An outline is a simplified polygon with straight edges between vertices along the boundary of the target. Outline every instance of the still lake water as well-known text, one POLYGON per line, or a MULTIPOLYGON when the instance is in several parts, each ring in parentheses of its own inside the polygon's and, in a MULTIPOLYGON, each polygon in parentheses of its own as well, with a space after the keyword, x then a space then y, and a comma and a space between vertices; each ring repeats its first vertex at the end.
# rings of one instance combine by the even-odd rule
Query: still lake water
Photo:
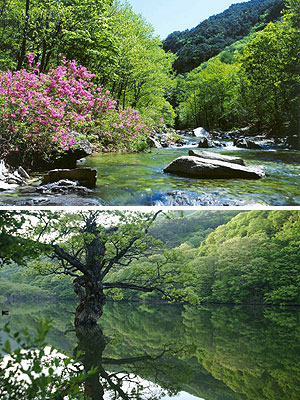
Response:
POLYGON ((300 308, 290 308, 283 309, 270 307, 266 308, 257 306, 208 306, 197 308, 184 306, 117 303, 108 303, 98 327, 92 331, 73 330, 71 314, 65 311, 74 309, 74 304, 23 304, 14 303, 1 306, 10 310, 10 316, 0 318, 0 325, 4 324, 9 317, 12 330, 27 328, 33 333, 40 319, 47 317, 53 319, 53 328, 48 337, 49 344, 72 355, 75 349, 83 351, 83 365, 98 365, 100 372, 94 387, 94 399, 109 399, 112 392, 108 380, 118 374, 118 384, 124 393, 129 393, 138 384, 145 400, 155 398, 185 400, 300 400, 300 308), (104 388, 104 396, 98 394, 104 388))
POLYGON ((69 194, 59 195, 42 195, 22 188, 14 192, 0 192, 0 204, 24 206, 28 205, 65 206, 93 205, 122 206, 246 206, 262 205, 277 206, 293 206, 300 205, 300 151, 266 149, 262 150, 249 150, 236 148, 227 143, 227 147, 208 150, 227 155, 242 157, 249 166, 258 165, 262 166, 267 175, 263 180, 210 180, 186 178, 164 173, 163 169, 173 160, 184 155, 188 155, 188 150, 195 147, 153 149, 151 153, 128 154, 112 153, 101 153, 79 162, 79 166, 96 168, 98 173, 97 188, 85 196, 81 196, 69 194))

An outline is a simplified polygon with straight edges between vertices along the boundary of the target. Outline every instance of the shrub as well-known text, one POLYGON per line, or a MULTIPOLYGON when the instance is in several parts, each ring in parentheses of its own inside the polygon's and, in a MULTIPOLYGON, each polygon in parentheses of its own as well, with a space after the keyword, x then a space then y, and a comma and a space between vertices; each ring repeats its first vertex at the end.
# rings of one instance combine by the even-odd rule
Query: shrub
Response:
POLYGON ((138 112, 129 108, 123 109, 117 106, 117 102, 111 97, 110 93, 92 82, 94 75, 81 65, 77 65, 75 61, 67 61, 63 56, 61 65, 46 74, 39 72, 38 65, 33 65, 33 54, 28 54, 30 70, 10 71, 0 73, 0 110, 2 118, 0 138, 1 150, 0 157, 4 157, 11 152, 19 152, 29 157, 37 153, 43 154, 46 159, 56 153, 67 151, 77 144, 72 132, 76 131, 87 137, 91 131, 97 132, 95 138, 102 146, 115 147, 128 150, 135 149, 137 143, 145 140, 149 131, 148 125, 143 122, 138 112))

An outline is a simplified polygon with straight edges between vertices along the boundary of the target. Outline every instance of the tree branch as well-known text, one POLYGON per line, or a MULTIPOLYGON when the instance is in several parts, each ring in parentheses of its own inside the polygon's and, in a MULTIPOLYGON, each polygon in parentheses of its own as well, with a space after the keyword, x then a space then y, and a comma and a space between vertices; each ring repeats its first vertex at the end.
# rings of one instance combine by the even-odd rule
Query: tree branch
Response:
POLYGON ((63 249, 57 245, 52 245, 52 246, 54 250, 55 254, 59 259, 67 261, 69 263, 78 270, 84 274, 89 274, 89 272, 87 268, 77 259, 69 254, 63 249))
MULTIPOLYGON (((101 276, 101 281, 105 277, 113 266, 121 259, 127 254, 134 244, 140 237, 141 236, 134 236, 129 242, 125 248, 124 248, 115 255, 110 261, 105 269, 102 273, 101 276)), ((148 232, 151 225, 157 217, 162 211, 163 210, 159 210, 148 220, 144 231, 145 236, 148 232)))

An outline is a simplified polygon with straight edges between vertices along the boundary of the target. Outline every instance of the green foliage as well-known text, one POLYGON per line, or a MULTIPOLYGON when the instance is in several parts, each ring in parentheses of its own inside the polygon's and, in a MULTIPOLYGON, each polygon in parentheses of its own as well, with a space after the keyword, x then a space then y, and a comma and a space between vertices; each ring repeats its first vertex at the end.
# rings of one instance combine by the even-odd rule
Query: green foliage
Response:
POLYGON ((283 0, 252 0, 252 1, 231 5, 227 10, 220 14, 213 16, 202 22, 193 29, 182 32, 174 32, 167 37, 164 42, 164 50, 174 52, 178 57, 174 64, 176 71, 180 73, 188 72, 197 67, 202 63, 221 52, 226 47, 248 35, 253 30, 263 29, 266 23, 279 18, 283 5, 283 0))
POLYGON ((165 95, 172 89, 174 82, 172 79, 172 66, 175 56, 170 53, 167 54, 161 47, 161 43, 155 35, 153 27, 146 22, 141 16, 137 16, 128 4, 123 5, 116 1, 110 8, 108 13, 111 19, 111 40, 116 44, 115 64, 110 74, 108 70, 104 77, 104 82, 111 92, 113 96, 119 100, 123 107, 130 106, 137 109, 146 117, 151 118, 159 125, 161 117, 169 125, 174 124, 174 112, 171 106, 165 98, 165 95))
POLYGON ((55 399, 87 399, 82 390, 82 384, 86 380, 87 376, 92 375, 95 371, 84 372, 78 361, 58 352, 54 348, 47 345, 45 338, 51 327, 49 320, 40 321, 35 337, 32 337, 26 328, 21 332, 12 333, 7 324, 4 328, 4 331, 10 338, 6 340, 4 344, 1 343, 1 353, 3 354, 0 360, 1 365, 0 374, 0 388, 1 398, 5 400, 14 399, 34 399, 36 400, 48 398, 55 399), (11 342, 15 344, 13 349, 11 342))
POLYGON ((270 22, 261 32, 253 31, 247 36, 227 48, 218 55, 189 73, 183 81, 181 77, 177 77, 177 88, 175 92, 179 103, 178 109, 180 126, 187 127, 204 126, 207 130, 220 129, 227 130, 248 125, 254 125, 259 129, 266 129, 274 135, 282 135, 287 131, 291 136, 299 133, 299 115, 300 111, 299 100, 300 86, 299 75, 300 67, 299 62, 300 46, 299 3, 293 2, 287 2, 288 7, 281 20, 274 23, 270 22))
POLYGON ((300 80, 299 79, 300 29, 291 25, 289 18, 285 18, 282 22, 270 23, 246 48, 241 59, 241 70, 247 80, 246 93, 252 112, 249 116, 253 121, 261 125, 265 124, 269 126, 276 132, 285 122, 289 122, 294 128, 298 123, 298 118, 299 106, 298 97, 300 80))
POLYGON ((37 256, 43 246, 38 246, 29 239, 23 238, 21 232, 26 219, 27 211, 20 212, 16 211, 12 212, 6 211, 0 211, 0 265, 13 261, 19 264, 26 263, 31 259, 37 256))
MULTIPOLYGON (((137 16, 129 5, 109 0, 75 1, 50 0, 46 1, 14 0, 10 2, 3 1, 0 13, 1 30, 0 45, 2 52, 0 62, 0 70, 27 68, 26 56, 29 52, 35 55, 35 63, 39 63, 39 72, 47 72, 58 65, 59 58, 61 54, 69 60, 74 60, 96 74, 95 83, 101 85, 115 97, 122 108, 131 107, 139 110, 145 120, 152 119, 157 125, 162 124, 161 119, 171 126, 174 122, 174 111, 165 97, 174 85, 172 77, 172 65, 175 58, 174 54, 167 54, 162 48, 160 40, 154 35, 154 29, 141 16, 137 16)), ((113 127, 119 121, 106 121, 109 125, 107 132, 111 132, 113 127)), ((122 138, 117 137, 119 147, 122 138)))
MULTIPOLYGON (((196 307, 169 305, 155 305, 131 303, 118 303, 108 302, 101 323, 104 335, 109 339, 102 356, 103 368, 108 374, 122 371, 130 374, 134 383, 134 374, 146 380, 154 381, 164 389, 175 394, 183 390, 196 397, 214 400, 266 400, 299 399, 300 338, 299 319, 299 309, 292 307, 278 308, 280 307, 207 306, 196 307), (146 355, 153 357, 137 363, 137 357, 146 355), (125 359, 127 363, 117 363, 125 359), (130 362, 132 356, 136 362, 130 362)), ((67 306, 53 305, 50 310, 47 304, 37 305, 31 303, 12 306, 11 330, 26 327, 30 330, 41 317, 40 313, 54 315, 53 325, 56 330, 49 331, 49 343, 58 348, 65 348, 68 354, 72 354, 74 347, 78 348, 78 339, 73 333, 63 334, 70 327, 62 308, 67 306)), ((93 355, 90 359, 95 365, 99 360, 98 341, 93 338, 82 336, 80 343, 82 356, 93 355)), ((153 396, 153 392, 148 392, 144 398, 153 396)), ((106 385, 106 395, 111 388, 106 385)))
MULTIPOLYGON (((112 263, 108 274, 103 280, 103 285, 112 300, 140 300, 144 302, 162 301, 185 301, 193 304, 210 303, 300 305, 300 247, 300 211, 268 211, 246 212, 228 211, 188 212, 181 218, 174 218, 169 220, 159 219, 151 228, 147 237, 143 231, 149 220, 147 215, 138 216, 120 212, 110 214, 110 223, 114 221, 112 230, 107 231, 105 224, 105 213, 101 215, 103 225, 97 227, 105 248, 105 258, 96 260, 109 264, 136 237, 136 242, 133 253, 128 253, 121 262, 112 263), (161 247, 162 242, 166 248, 161 247)), ((26 268, 34 271, 32 275, 23 275, 23 269, 16 266, 8 266, 3 269, 1 275, 3 280, 2 293, 12 297, 20 297, 23 292, 25 297, 45 297, 50 293, 58 299, 72 298, 71 284, 73 269, 64 263, 40 257, 26 268), (59 279, 60 274, 71 276, 59 279)), ((44 232, 46 240, 54 239, 70 256, 77 253, 77 260, 83 263, 85 255, 85 246, 95 240, 94 234, 82 230, 82 216, 74 213, 53 216, 45 227, 45 221, 34 228, 34 236, 44 232), (66 231, 70 235, 66 241, 66 231)))
POLYGON ((297 234, 300 215, 298 211, 293 212, 275 211, 264 212, 260 211, 253 211, 248 213, 241 214, 232 219, 229 223, 216 229, 201 245, 199 253, 191 263, 199 273, 194 283, 195 287, 203 301, 226 303, 235 303, 300 304, 300 285, 297 277, 300 269, 298 245, 293 241, 286 238, 297 234))
POLYGON ((205 126, 208 130, 216 128, 226 128, 239 118, 239 108, 236 102, 238 95, 238 65, 224 63, 217 58, 205 65, 200 69, 192 72, 186 77, 184 92, 185 92, 184 101, 180 103, 179 110, 179 118, 181 126, 205 126))
POLYGON ((150 229, 151 234, 156 238, 162 241, 167 248, 172 248, 177 247, 186 242, 190 247, 195 248, 199 247, 200 243, 214 230, 220 225, 222 225, 226 223, 239 213, 238 211, 230 211, 225 213, 218 211, 186 211, 181 215, 177 216, 176 214, 170 219, 159 219, 150 229))
MULTIPOLYGON (((161 222, 151 231, 177 252, 177 258, 170 259, 166 262, 168 256, 152 256, 138 261, 122 271, 122 275, 115 275, 124 279, 130 279, 133 275, 148 274, 153 274, 153 264, 160 263, 160 272, 166 276, 163 287, 175 298, 196 304, 200 302, 246 304, 288 304, 300 305, 300 282, 298 278, 300 270, 299 256, 300 224, 300 215, 298 211, 252 211, 234 216, 233 213, 203 213, 198 216, 194 212, 182 219, 161 222), (201 243, 199 249, 194 248, 201 243)), ((124 298, 130 300, 139 298, 144 301, 156 301, 160 298, 159 294, 124 294, 124 298)))

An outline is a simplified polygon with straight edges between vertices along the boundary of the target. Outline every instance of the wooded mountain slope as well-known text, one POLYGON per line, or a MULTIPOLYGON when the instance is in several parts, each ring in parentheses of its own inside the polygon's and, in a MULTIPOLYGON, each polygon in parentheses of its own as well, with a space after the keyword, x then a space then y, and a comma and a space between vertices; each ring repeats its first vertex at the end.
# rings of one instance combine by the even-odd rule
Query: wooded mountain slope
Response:
POLYGON ((247 2, 232 5, 222 13, 212 16, 192 29, 181 32, 177 31, 173 32, 165 39, 163 47, 165 51, 170 51, 176 54, 178 57, 174 64, 175 70, 179 73, 188 72, 222 51, 227 46, 249 34, 251 29, 258 30, 263 29, 268 22, 277 20, 280 16, 283 8, 283 0, 252 0, 247 2))
MULTIPOLYGON (((111 277, 115 282, 126 282, 132 280, 138 284, 141 280, 154 279, 157 269, 163 278, 159 292, 148 292, 140 294, 135 291, 121 290, 112 290, 109 297, 118 300, 122 299, 129 300, 160 301, 164 298, 170 298, 195 304, 206 303, 300 305, 300 211, 261 211, 239 212, 229 211, 217 212, 190 212, 182 218, 158 221, 157 226, 151 231, 154 236, 165 243, 165 251, 152 251, 151 255, 142 257, 123 268, 114 270, 111 277)), ((52 276, 44 276, 36 272, 32 275, 22 275, 25 270, 21 267, 8 265, 0 270, 2 282, 1 290, 3 295, 9 298, 20 297, 50 297, 58 299, 73 297, 72 283, 70 279, 52 276), (31 293, 28 285, 32 285, 31 293), (17 288, 22 285, 22 290, 17 288)))

